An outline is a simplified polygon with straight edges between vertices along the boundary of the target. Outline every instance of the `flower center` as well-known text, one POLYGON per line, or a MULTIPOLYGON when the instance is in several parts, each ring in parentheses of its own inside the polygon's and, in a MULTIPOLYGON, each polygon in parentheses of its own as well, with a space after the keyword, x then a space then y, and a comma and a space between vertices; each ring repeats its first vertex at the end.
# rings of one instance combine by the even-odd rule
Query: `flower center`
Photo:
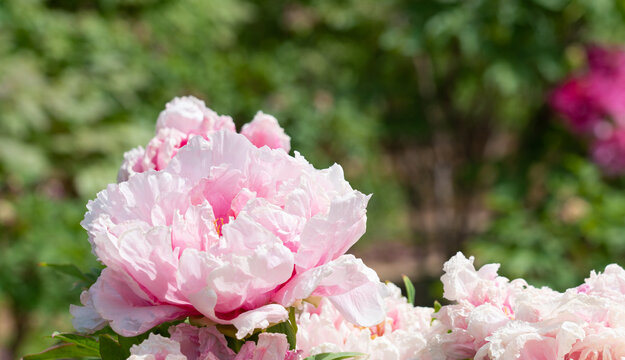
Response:
POLYGON ((216 232, 217 232, 219 237, 223 236, 222 235, 222 228, 224 224, 224 221, 222 217, 219 217, 213 221, 213 223, 215 227, 216 232))

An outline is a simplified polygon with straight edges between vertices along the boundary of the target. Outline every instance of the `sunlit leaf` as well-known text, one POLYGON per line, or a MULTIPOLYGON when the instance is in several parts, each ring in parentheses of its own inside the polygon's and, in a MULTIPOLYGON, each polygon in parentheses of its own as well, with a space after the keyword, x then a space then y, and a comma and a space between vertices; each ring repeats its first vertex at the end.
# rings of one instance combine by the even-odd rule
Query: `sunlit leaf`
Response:
POLYGON ((407 275, 402 275, 403 281, 405 285, 407 296, 408 303, 413 304, 414 306, 415 298, 415 289, 413 284, 407 275))
POLYGON ((93 337, 89 336, 82 335, 69 333, 61 333, 55 332, 52 336, 53 338, 61 340, 65 342, 77 345, 77 346, 89 349, 97 353, 99 352, 99 343, 97 339, 93 337))
POLYGON ((323 353, 315 355, 309 356, 303 360, 335 360, 352 359, 356 359, 361 357, 365 355, 365 354, 354 352, 341 352, 337 353, 323 353))
POLYGON ((27 355, 23 357, 23 360, 34 360, 57 359, 69 358, 84 357, 99 357, 100 353, 91 349, 76 345, 77 344, 61 344, 47 349, 42 352, 35 354, 27 355))

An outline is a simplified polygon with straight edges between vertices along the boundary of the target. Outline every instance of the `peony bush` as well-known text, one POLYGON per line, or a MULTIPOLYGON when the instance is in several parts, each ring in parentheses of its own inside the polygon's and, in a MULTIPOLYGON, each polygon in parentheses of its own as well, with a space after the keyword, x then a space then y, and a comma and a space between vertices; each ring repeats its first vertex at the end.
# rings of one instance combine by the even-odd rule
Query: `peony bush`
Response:
POLYGON ((601 273, 592 272, 584 284, 563 292, 533 287, 522 279, 510 280, 497 274, 499 264, 489 264, 478 269, 460 252, 445 263, 442 278, 446 306, 414 307, 414 287, 406 280, 407 298, 395 284, 381 282, 375 272, 346 251, 366 232, 366 206, 370 197, 350 187, 339 164, 318 171, 297 151, 291 157, 289 139, 274 117, 260 112, 237 133, 232 119, 209 110, 201 100, 186 96, 169 102, 158 118, 155 137, 145 146, 126 152, 117 183, 108 185, 89 205, 82 225, 88 233, 92 251, 105 268, 80 297, 81 305, 70 305, 75 333, 54 333, 61 344, 25 359, 43 359, 77 357, 144 360, 298 360, 363 358, 388 360, 433 359, 478 359, 482 360, 543 359, 590 360, 625 358, 625 269, 611 264, 601 273))

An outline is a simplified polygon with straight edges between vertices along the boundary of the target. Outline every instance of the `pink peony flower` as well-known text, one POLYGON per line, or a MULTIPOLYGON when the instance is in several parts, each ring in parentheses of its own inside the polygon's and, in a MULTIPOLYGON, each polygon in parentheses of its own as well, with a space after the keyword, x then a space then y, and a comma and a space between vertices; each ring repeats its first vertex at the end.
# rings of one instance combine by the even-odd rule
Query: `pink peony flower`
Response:
POLYGON ((389 294, 385 299, 387 311, 385 320, 373 327, 360 327, 347 322, 335 307, 325 299, 321 300, 320 305, 316 308, 309 304, 304 305, 303 311, 298 318, 297 344, 305 356, 326 352, 359 352, 368 354, 370 359, 389 360, 402 360, 413 359, 416 355, 425 345, 425 334, 429 331, 433 308, 414 307, 402 296, 399 288, 392 284, 386 284, 389 294))
MULTIPOLYGON (((187 144, 191 137, 198 135, 208 139, 209 135, 217 131, 223 130, 236 132, 235 125, 231 117, 220 115, 205 106, 203 101, 191 96, 173 99, 160 114, 157 121, 155 137, 149 142, 146 148, 138 147, 129 151, 124 154, 124 161, 118 174, 118 182, 126 181, 132 175, 150 170, 160 170, 164 169, 180 148, 187 144)), ((242 132, 257 147, 268 146, 273 149, 279 148, 288 152, 290 148, 290 137, 286 135, 274 117, 259 112, 251 123, 244 125, 242 132)))
POLYGON ((561 293, 547 288, 534 288, 519 280, 510 281, 496 274, 497 265, 489 264, 477 270, 473 267, 473 258, 467 259, 460 252, 444 265, 446 273, 442 277, 446 298, 457 303, 444 306, 434 315, 436 319, 431 330, 427 335, 427 345, 419 355, 419 359, 461 359, 472 358, 479 360, 554 359, 619 359, 623 350, 620 344, 625 342, 625 270, 616 265, 609 265, 603 273, 598 274, 593 272, 583 285, 561 293))
POLYGON ((300 351, 290 351, 286 336, 282 334, 263 333, 259 335, 258 342, 248 341, 244 344, 238 354, 228 348, 226 338, 214 326, 198 328, 184 323, 179 325, 170 327, 171 338, 166 338, 160 335, 150 334, 148 339, 138 345, 134 345, 130 350, 131 354, 130 360, 300 360, 300 351))
POLYGON ((441 278, 444 288, 444 297, 458 303, 442 307, 434 316, 436 320, 428 341, 428 346, 423 351, 421 356, 425 359, 436 359, 440 358, 457 359, 463 359, 473 357, 478 349, 486 343, 486 339, 494 331, 514 318, 515 297, 528 285, 522 279, 510 282, 507 278, 496 275, 500 264, 488 264, 477 270, 473 266, 474 257, 467 258, 460 252, 443 264, 445 273, 441 278))
POLYGON ((297 152, 293 158, 284 151, 256 147, 242 135, 229 131, 221 131, 204 138, 196 135, 177 153, 165 169, 135 174, 125 182, 110 185, 88 204, 88 211, 82 224, 88 232, 93 251, 106 268, 84 298, 83 307, 71 306, 75 327, 80 331, 90 331, 102 326, 102 319, 121 335, 130 336, 140 334, 161 323, 188 316, 203 316, 215 323, 235 325, 239 338, 287 318, 287 307, 310 296, 325 296, 342 313, 346 320, 364 326, 376 325, 384 320, 383 288, 376 274, 359 260, 345 253, 365 232, 367 196, 352 189, 344 179, 341 167, 336 165, 324 170, 316 170, 297 152))

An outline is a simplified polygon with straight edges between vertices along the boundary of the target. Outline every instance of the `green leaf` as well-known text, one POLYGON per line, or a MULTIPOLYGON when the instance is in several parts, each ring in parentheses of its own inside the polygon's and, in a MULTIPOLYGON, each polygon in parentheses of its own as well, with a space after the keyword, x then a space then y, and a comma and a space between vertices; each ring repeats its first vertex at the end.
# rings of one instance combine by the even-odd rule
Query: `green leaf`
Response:
POLYGON ((68 275, 80 281, 77 285, 78 286, 83 288, 87 288, 94 284, 99 276, 102 269, 100 268, 93 268, 90 272, 86 273, 82 272, 79 268, 72 264, 52 264, 41 262, 38 266, 44 267, 48 267, 53 269, 58 272, 68 275))
POLYGON ((434 313, 440 312, 439 311, 442 307, 442 306, 436 299, 434 302, 434 313))
POLYGON ((120 344, 108 335, 101 335, 99 340, 99 348, 100 356, 102 360, 126 360, 127 358, 124 354, 124 352, 120 344))
MULTIPOLYGON (((434 313, 438 313, 442 306, 436 299, 434 302, 434 313)), ((436 319, 436 317, 432 317, 430 323, 431 326, 436 319)))
POLYGON ((97 352, 95 353, 90 349, 74 344, 67 343, 65 344, 58 345, 47 349, 42 352, 35 354, 27 355, 22 358, 24 360, 34 360, 57 359, 67 358, 88 357, 98 357, 99 355, 97 352))
POLYGON ((48 267, 53 269, 59 272, 73 277, 86 282, 90 279, 79 269, 75 265, 65 264, 49 264, 42 261, 39 265, 43 267, 48 267))
POLYGON ((235 337, 226 336, 227 344, 228 342, 228 347, 234 351, 236 353, 238 353, 242 347, 245 342, 244 340, 240 340, 235 337))
POLYGON ((414 305, 415 299, 415 289, 413 284, 407 275, 402 275, 403 280, 405 285, 407 295, 407 299, 410 304, 414 305))
POLYGON ((98 340, 92 337, 76 334, 55 332, 52 336, 53 338, 61 340, 67 343, 74 344, 79 347, 91 350, 95 354, 92 356, 99 356, 99 344, 98 340))
POLYGON ((295 317, 295 307, 290 307, 289 312, 289 322, 290 322, 296 336, 298 329, 297 323, 295 317))
POLYGON ((304 359, 305 360, 338 360, 354 358, 358 358, 363 356, 366 354, 354 352, 340 352, 338 353, 323 353, 315 355, 310 356, 304 359))
POLYGON ((147 332, 134 337, 124 337, 118 334, 118 341, 124 355, 124 358, 128 358, 130 355, 130 348, 134 345, 139 344, 149 337, 150 332, 147 332))

